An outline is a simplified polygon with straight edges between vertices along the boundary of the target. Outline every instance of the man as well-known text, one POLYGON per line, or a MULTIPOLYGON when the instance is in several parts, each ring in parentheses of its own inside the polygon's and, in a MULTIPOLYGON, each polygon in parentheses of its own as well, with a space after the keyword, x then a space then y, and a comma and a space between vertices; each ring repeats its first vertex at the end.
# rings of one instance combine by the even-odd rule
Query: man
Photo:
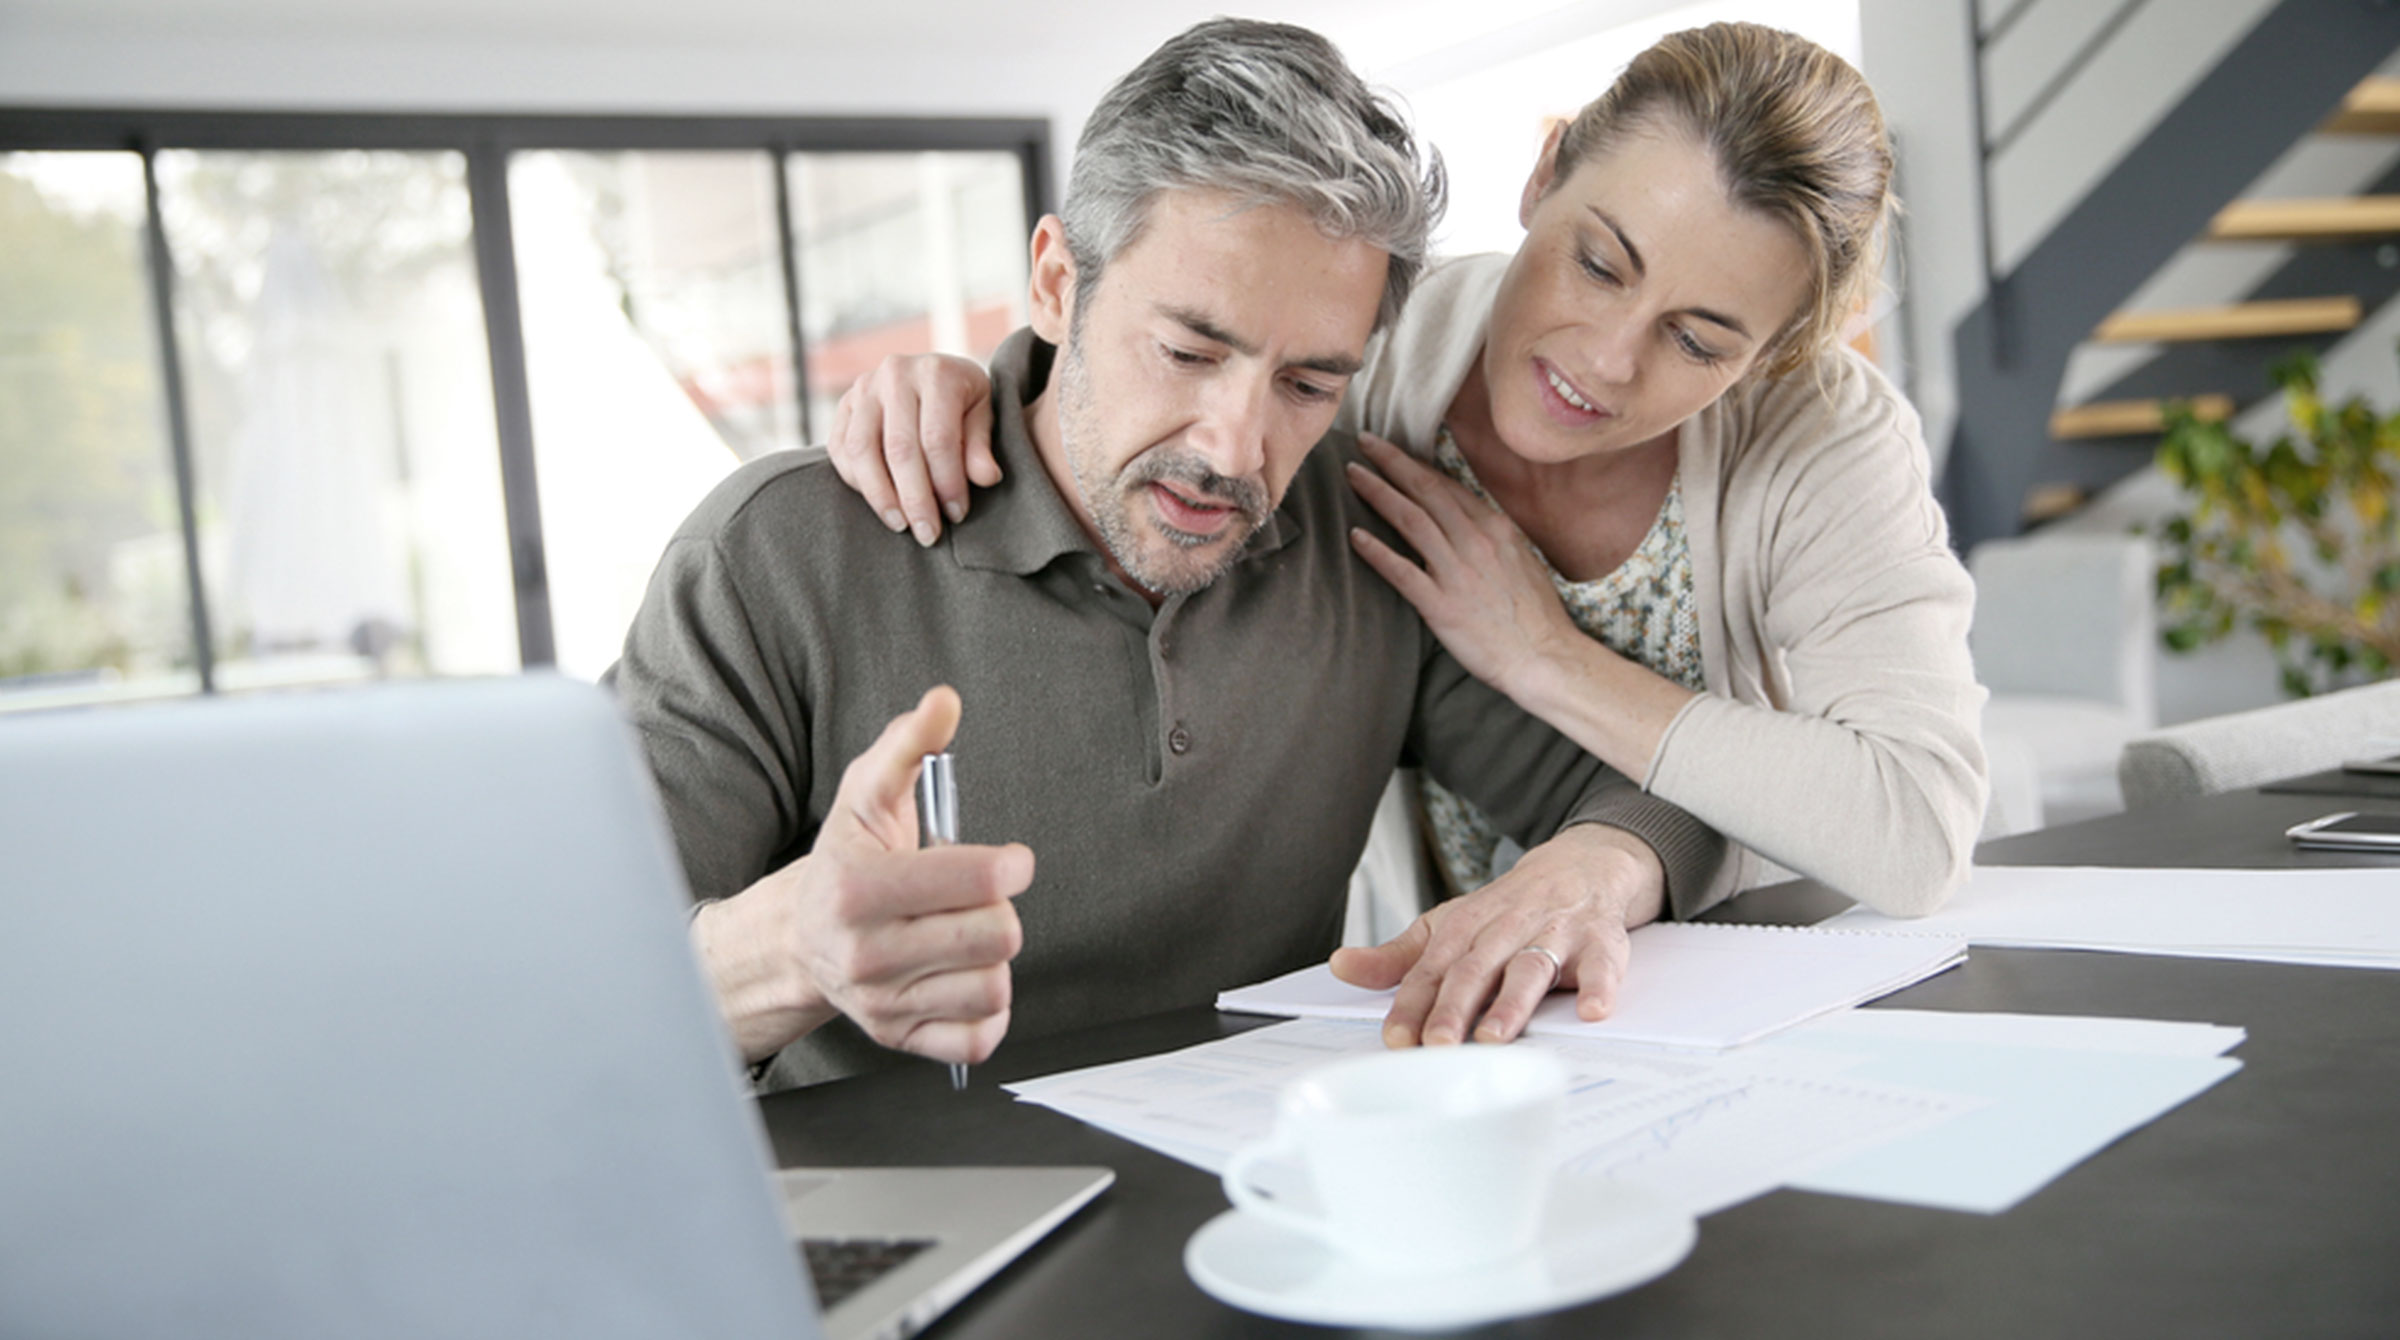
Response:
POLYGON ((1313 33, 1219 19, 1172 40, 1104 98, 1081 140, 1063 217, 1045 217, 1032 239, 1031 325, 993 363, 994 434, 1008 479, 933 548, 892 541, 816 452, 747 464, 703 504, 668 548, 612 678, 642 732, 698 897, 693 933, 739 1045, 776 1086, 852 1072, 897 1049, 948 1060, 983 1060, 1001 1040, 1211 1000, 1217 990, 1322 960, 1338 940, 1347 878, 1393 764, 1414 758, 1522 837, 1568 827, 1503 880, 1421 922, 1383 960, 1402 987, 1395 1042, 1512 1036, 1543 993, 1563 979, 1600 1009, 1622 965, 1624 928, 1654 915, 1667 880, 1702 877, 1722 845, 1689 817, 1643 795, 1458 668, 1398 596, 1349 554, 1349 529, 1378 523, 1342 481, 1347 443, 1316 449, 1371 333, 1396 311, 1420 267, 1440 188, 1402 125, 1313 33), (909 783, 922 753, 954 749, 965 839, 1030 843, 917 851, 909 783))

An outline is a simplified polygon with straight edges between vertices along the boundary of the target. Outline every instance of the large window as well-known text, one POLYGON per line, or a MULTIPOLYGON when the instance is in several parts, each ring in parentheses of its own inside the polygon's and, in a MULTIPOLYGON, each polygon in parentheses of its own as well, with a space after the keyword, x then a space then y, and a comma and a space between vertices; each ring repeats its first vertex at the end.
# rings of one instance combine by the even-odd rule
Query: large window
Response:
POLYGON ((14 685, 19 695, 189 691, 197 686, 188 570, 163 411, 144 244, 145 192, 141 160, 130 153, 0 153, 0 685, 14 685))
POLYGON ((807 398, 818 421, 825 422, 843 391, 889 353, 933 349, 983 357, 1026 319, 1027 239, 1033 221, 1025 216, 1020 167, 1010 154, 894 154, 795 154, 787 161, 801 218, 802 325, 809 348, 807 398))
POLYGON ((477 293, 463 155, 451 153, 176 151, 156 155, 158 197, 174 267, 172 304, 187 400, 199 552, 216 682, 229 687, 424 673, 469 673, 513 669, 518 662, 483 313, 477 293))
POLYGON ((591 678, 611 664, 666 535, 739 462, 810 441, 849 382, 888 352, 940 349, 983 357, 1023 319, 1025 241, 1046 169, 1046 130, 1037 122, 397 117, 0 112, 0 709, 400 675, 488 673, 539 663, 591 678))

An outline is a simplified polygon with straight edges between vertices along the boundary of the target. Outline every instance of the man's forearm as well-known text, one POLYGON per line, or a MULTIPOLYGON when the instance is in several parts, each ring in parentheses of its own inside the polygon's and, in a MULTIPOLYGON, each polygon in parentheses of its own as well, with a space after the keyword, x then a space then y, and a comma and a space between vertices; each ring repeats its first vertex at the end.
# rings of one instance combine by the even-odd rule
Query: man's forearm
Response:
POLYGON ((789 955, 775 950, 789 942, 789 927, 781 925, 780 900, 739 896, 702 905, 692 920, 691 933, 719 1007, 745 1061, 761 1061, 828 1022, 838 1012, 802 982, 789 955))

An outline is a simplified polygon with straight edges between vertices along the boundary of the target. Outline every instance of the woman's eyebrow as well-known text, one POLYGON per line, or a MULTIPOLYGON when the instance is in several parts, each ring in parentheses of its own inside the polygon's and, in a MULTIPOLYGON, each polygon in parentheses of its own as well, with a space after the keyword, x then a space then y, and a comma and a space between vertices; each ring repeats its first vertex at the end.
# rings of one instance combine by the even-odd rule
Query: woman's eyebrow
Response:
POLYGON ((1629 268, 1637 279, 1646 273, 1645 263, 1639 250, 1617 222, 1595 203, 1586 208, 1615 238, 1618 244, 1627 256, 1629 268))
MULTIPOLYGON (((1629 268, 1637 279, 1646 275, 1646 267, 1639 250, 1617 222, 1595 203, 1586 208, 1614 237, 1626 255, 1629 268)), ((1745 339, 1753 338, 1744 324, 1737 317, 1712 309, 1696 307, 1685 309, 1693 316, 1724 328, 1745 339)))
POLYGON ((1740 321, 1731 315, 1717 312, 1711 309, 1694 307, 1685 309, 1690 315, 1720 326, 1745 339, 1751 338, 1750 333, 1740 321))

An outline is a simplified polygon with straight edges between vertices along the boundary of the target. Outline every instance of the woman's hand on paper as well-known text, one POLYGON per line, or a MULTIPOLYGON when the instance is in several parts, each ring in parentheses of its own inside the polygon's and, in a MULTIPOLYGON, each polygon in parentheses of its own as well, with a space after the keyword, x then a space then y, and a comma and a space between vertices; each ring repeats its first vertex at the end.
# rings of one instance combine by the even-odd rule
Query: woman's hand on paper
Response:
POLYGON ((1336 976, 1355 986, 1397 990, 1384 1024, 1384 1042, 1391 1047, 1510 1041, 1520 1034, 1544 997, 1555 987, 1575 990, 1579 1017, 1598 1021, 1610 1012, 1629 961, 1629 930, 1657 918, 1664 904, 1664 869, 1647 844, 1621 830, 1585 823, 1569 828, 1527 853, 1508 873, 1477 891, 1434 908, 1382 946, 1336 950, 1330 965, 1336 976))
POLYGON ((1541 557, 1510 516, 1455 481, 1379 437, 1361 433, 1359 442, 1374 470, 1353 463, 1348 472, 1353 489, 1386 520, 1417 553, 1415 562, 1363 529, 1352 530, 1352 549, 1412 604, 1445 647, 1470 673, 1513 697, 1517 690, 1505 679, 1513 667, 1528 666, 1553 649, 1588 642, 1567 613, 1541 557))

